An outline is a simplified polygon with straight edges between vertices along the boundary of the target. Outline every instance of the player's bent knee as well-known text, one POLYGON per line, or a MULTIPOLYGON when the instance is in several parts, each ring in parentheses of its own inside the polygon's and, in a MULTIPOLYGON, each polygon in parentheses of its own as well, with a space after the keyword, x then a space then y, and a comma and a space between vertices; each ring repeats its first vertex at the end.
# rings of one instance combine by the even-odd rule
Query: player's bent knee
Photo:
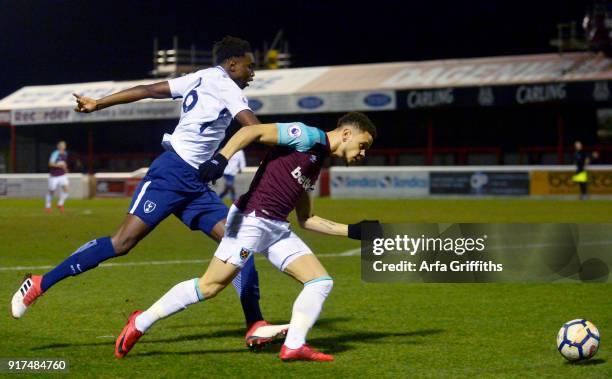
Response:
POLYGON ((117 255, 125 255, 137 244, 138 240, 132 237, 125 237, 118 235, 114 235, 111 239, 113 247, 117 255))

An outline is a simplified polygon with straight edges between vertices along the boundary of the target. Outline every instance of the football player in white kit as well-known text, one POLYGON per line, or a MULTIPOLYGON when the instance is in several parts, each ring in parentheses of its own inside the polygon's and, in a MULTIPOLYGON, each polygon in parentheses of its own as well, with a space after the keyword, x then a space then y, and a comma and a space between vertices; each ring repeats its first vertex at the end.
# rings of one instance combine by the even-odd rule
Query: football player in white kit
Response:
POLYGON ((48 192, 45 199, 45 212, 51 213, 52 209, 52 196, 59 187, 59 199, 57 203, 58 210, 62 213, 64 213, 64 203, 68 196, 68 189, 69 183, 67 175, 68 170, 67 163, 68 155, 66 149, 66 141, 59 141, 57 144, 57 149, 52 152, 49 159, 48 165, 50 173, 48 181, 48 192))
MULTIPOLYGON (((201 181, 198 170, 201 164, 211 158, 225 136, 226 129, 234 118, 243 126, 259 124, 242 91, 254 77, 254 64, 250 44, 242 39, 227 36, 214 45, 213 53, 219 65, 177 78, 148 85, 139 85, 96 100, 76 94, 76 112, 89 113, 122 103, 129 103, 148 98, 182 98, 180 119, 173 133, 164 135, 162 143, 166 151, 156 158, 135 192, 126 217, 113 236, 94 239, 81 246, 64 261, 44 275, 28 275, 14 296, 11 303, 13 317, 20 318, 34 301, 56 283, 68 277, 77 275, 94 268, 107 259, 126 254, 164 219, 173 214, 192 230, 201 230, 216 241, 220 241, 224 233, 228 209, 208 184, 201 181)), ((261 347, 275 339, 283 339, 286 329, 280 328, 271 335, 254 335, 259 327, 268 325, 261 313, 259 306, 259 289, 257 273, 252 258, 235 282, 237 291, 240 297, 247 324, 246 342, 249 347, 261 347)))

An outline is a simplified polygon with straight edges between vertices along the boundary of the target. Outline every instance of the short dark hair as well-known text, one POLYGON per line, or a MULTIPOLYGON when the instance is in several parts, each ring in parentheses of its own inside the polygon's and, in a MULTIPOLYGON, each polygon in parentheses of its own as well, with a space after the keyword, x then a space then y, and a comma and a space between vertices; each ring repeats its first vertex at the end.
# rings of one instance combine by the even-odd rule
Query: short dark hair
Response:
POLYGON ((358 129, 363 132, 368 132, 373 138, 377 138, 377 132, 376 127, 372 121, 364 114, 360 112, 349 112, 341 117, 338 121, 337 126, 338 128, 344 125, 349 124, 354 126, 358 129))
POLYGON ((247 53, 252 52, 252 50, 249 42, 245 40, 235 37, 230 36, 226 36, 221 40, 216 42, 213 47, 213 56, 215 59, 215 64, 221 64, 228 59, 235 57, 242 57, 247 53))

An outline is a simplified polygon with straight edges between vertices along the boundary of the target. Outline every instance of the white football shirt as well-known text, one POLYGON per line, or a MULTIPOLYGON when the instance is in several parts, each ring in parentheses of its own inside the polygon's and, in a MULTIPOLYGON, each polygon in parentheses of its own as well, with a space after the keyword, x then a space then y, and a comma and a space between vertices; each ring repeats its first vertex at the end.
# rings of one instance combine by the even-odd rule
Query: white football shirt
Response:
POLYGON ((225 132, 232 119, 241 111, 249 108, 247 99, 237 84, 233 81, 222 67, 218 66, 202 70, 177 78, 168 80, 172 97, 177 98, 182 97, 180 121, 171 135, 165 133, 162 144, 165 148, 169 148, 168 141, 172 148, 182 159, 195 168, 212 156, 225 136, 225 132))

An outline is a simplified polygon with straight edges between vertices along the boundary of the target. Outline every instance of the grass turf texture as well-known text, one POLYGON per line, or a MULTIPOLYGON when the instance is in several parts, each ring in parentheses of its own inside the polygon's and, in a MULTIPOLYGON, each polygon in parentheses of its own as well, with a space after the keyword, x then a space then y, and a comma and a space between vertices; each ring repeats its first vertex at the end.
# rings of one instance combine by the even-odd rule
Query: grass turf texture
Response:
MULTIPOLYGON (((146 308, 177 282, 202 275, 206 263, 101 267, 75 278, 69 278, 50 290, 20 321, 9 317, 9 300, 27 270, 0 270, 0 298, 4 299, 6 314, 0 318, 0 358, 63 358, 69 361, 71 374, 78 376, 187 377, 278 377, 282 376, 337 377, 367 376, 372 377, 611 377, 612 305, 610 284, 373 284, 361 283, 359 257, 322 256, 321 260, 336 282, 318 323, 310 333, 309 343, 325 352, 335 354, 336 362, 325 364, 302 362, 284 364, 277 357, 278 348, 255 355, 244 348, 242 312, 233 288, 226 289, 218 298, 193 306, 182 313, 158 323, 145 335, 126 359, 116 360, 113 354, 115 336, 120 332, 130 311, 146 308), (566 363, 555 349, 555 335, 563 323, 574 318, 586 318, 597 324, 603 340, 595 359, 576 365, 566 363)), ((378 218, 385 222, 612 222, 612 201, 495 200, 320 200, 314 201, 316 214, 343 222, 353 222, 365 218, 378 218)), ((123 219, 128 200, 68 200, 66 214, 43 214, 42 200, 0 200, 0 267, 55 265, 82 244, 95 237, 112 234, 123 219)), ((199 232, 191 232, 171 216, 128 255, 109 261, 115 263, 173 260, 210 259, 216 245, 199 232)), ((261 282, 262 307, 269 322, 288 322, 293 301, 302 287, 274 269, 264 258, 256 260, 261 282)), ((295 229, 316 252, 326 255, 358 248, 358 242, 306 232, 295 229)))

